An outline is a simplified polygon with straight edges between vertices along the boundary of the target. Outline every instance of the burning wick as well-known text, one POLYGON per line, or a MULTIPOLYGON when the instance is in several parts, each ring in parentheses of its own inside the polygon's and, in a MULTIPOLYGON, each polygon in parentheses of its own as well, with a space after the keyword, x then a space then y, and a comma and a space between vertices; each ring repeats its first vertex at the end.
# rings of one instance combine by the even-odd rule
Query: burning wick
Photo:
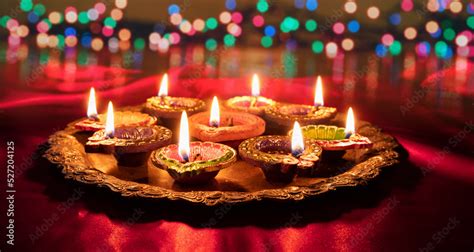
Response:
POLYGON ((253 107, 257 105, 258 98, 260 95, 260 83, 259 78, 257 74, 254 74, 252 78, 252 84, 251 91, 253 98, 251 101, 250 106, 251 107, 253 107))
POLYGON ((219 127, 220 121, 220 115, 218 99, 215 95, 213 98, 211 109, 209 122, 209 126, 214 127, 219 127))
POLYGON ((159 96, 161 100, 161 101, 162 106, 165 102, 164 98, 167 96, 168 96, 168 77, 167 73, 165 73, 162 78, 160 85, 160 87, 158 95, 159 96))
POLYGON ((184 159, 184 162, 189 162, 190 151, 189 136, 189 131, 188 120, 187 115, 185 111, 183 111, 181 117, 180 126, 179 137, 178 150, 178 154, 183 161, 184 159))
POLYGON ((93 120, 97 120, 99 119, 97 111, 96 101, 95 94, 95 89, 91 87, 90 91, 88 103, 87 116, 89 119, 93 120))
POLYGON ((353 111, 351 106, 348 110, 346 121, 345 132, 345 139, 350 138, 351 135, 355 133, 355 121, 353 111))
POLYGON ((315 92, 314 101, 314 106, 316 107, 320 107, 324 106, 323 94, 322 81, 320 76, 317 77, 315 92))
POLYGON ((113 105, 111 101, 109 101, 108 106, 106 121, 105 134, 107 138, 113 138, 114 136, 114 116, 113 105))
POLYGON ((296 121, 295 121, 292 133, 291 140, 291 152, 294 157, 298 157, 301 156, 304 151, 305 148, 304 145, 302 133, 299 123, 296 121))

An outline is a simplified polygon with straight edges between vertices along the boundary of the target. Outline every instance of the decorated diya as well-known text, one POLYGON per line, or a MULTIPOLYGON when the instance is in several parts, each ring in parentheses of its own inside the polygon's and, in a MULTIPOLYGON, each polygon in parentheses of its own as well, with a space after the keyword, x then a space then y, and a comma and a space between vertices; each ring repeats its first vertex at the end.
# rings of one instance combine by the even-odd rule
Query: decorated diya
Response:
POLYGON ((176 182, 186 184, 197 184, 206 183, 212 180, 218 173, 222 169, 226 168, 236 161, 236 151, 227 145, 210 142, 189 142, 189 131, 187 114, 183 110, 181 118, 179 140, 178 144, 169 145, 153 152, 152 157, 152 163, 157 167, 161 169, 166 170, 169 174, 176 182))
POLYGON ((179 119, 181 112, 185 111, 189 114, 193 114, 205 110, 205 102, 201 100, 196 98, 180 97, 176 97, 168 96, 168 75, 164 74, 163 78, 162 78, 158 95, 159 96, 148 98, 144 106, 143 111, 148 114, 158 117, 166 119, 179 119))
POLYGON ((266 121, 274 125, 274 128, 289 128, 296 120, 302 125, 319 124, 328 123, 336 114, 336 108, 324 106, 324 105, 321 76, 318 76, 316 84, 314 102, 314 106, 298 104, 288 104, 278 103, 265 109, 265 117, 266 121))
POLYGON ((303 176, 310 176, 316 171, 319 158, 322 152, 322 148, 314 140, 310 139, 303 140, 303 138, 299 123, 295 122, 292 137, 271 135, 261 136, 249 139, 241 143, 239 147, 239 154, 245 161, 256 166, 260 167, 264 174, 266 179, 270 182, 279 182, 288 183, 292 181, 296 174, 303 176))
POLYGON ((225 106, 230 109, 235 110, 242 111, 254 114, 260 116, 264 114, 265 109, 271 106, 275 105, 275 101, 262 96, 260 96, 260 82, 257 74, 254 74, 252 78, 252 86, 251 90, 252 96, 239 96, 231 98, 226 101, 225 106))
MULTIPOLYGON (((302 133, 305 139, 314 139, 324 150, 321 160, 328 161, 341 158, 345 154, 346 150, 357 149, 371 148, 373 144, 368 138, 355 133, 355 123, 354 114, 352 108, 349 108, 347 115, 345 128, 327 125, 309 125, 302 127, 302 133)), ((291 136, 292 131, 288 132, 291 136)))
POLYGON ((221 142, 236 141, 250 138, 263 134, 265 130, 265 121, 258 116, 244 112, 236 111, 226 111, 220 112, 220 110, 217 98, 214 96, 210 112, 203 112, 192 115, 189 119, 190 123, 190 132, 191 136, 203 141, 221 142))
POLYGON ((115 154, 120 165, 129 166, 138 166, 145 163, 151 151, 169 144, 173 133, 168 129, 164 127, 155 125, 149 126, 130 126, 114 128, 114 117, 113 106, 111 102, 109 102, 105 129, 95 132, 88 140, 85 147, 87 152, 91 152, 111 154, 115 154))
MULTIPOLYGON (((87 113, 87 118, 78 122, 74 125, 76 129, 84 131, 97 131, 105 128, 106 120, 106 114, 98 114, 96 105, 95 92, 94 88, 91 88, 89 96, 88 106, 87 113)), ((115 121, 115 127, 127 127, 144 126, 148 126, 155 125, 157 121, 157 118, 143 113, 132 111, 118 111, 114 113, 115 121)))

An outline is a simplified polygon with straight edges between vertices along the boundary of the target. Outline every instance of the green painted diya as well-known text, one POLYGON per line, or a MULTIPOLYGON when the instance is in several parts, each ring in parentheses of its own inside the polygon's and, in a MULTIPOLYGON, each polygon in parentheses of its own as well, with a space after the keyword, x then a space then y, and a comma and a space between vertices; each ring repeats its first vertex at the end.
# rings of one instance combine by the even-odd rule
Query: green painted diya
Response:
MULTIPOLYGON (((373 143, 366 137, 362 136, 358 134, 353 134, 346 138, 345 128, 335 126, 321 125, 308 125, 301 128, 304 138, 312 139, 316 140, 319 145, 325 150, 334 151, 340 150, 357 149, 368 148, 372 147, 373 143)), ((291 135, 292 131, 288 134, 291 135)))
POLYGON ((167 146, 157 150, 152 153, 152 163, 159 168, 167 171, 174 180, 180 183, 187 184, 199 184, 209 182, 217 175, 220 170, 228 167, 236 161, 236 151, 227 145, 210 142, 190 142, 190 152, 188 160, 186 162, 179 154, 178 149, 178 145, 175 144, 167 146))
POLYGON ((291 138, 286 136, 267 135, 248 139, 240 144, 239 149, 240 156, 247 162, 260 168, 269 182, 279 182, 288 183, 292 181, 296 174, 300 176, 310 176, 317 170, 317 166, 322 150, 320 146, 313 140, 309 139, 305 139, 305 150, 299 155, 293 155, 291 148, 291 138))
MULTIPOLYGON (((356 133, 346 137, 345 128, 335 126, 323 125, 309 125, 301 127, 301 128, 304 139, 313 139, 323 148, 322 161, 328 161, 336 159, 341 159, 344 154, 345 154, 346 150, 357 149, 371 148, 374 144, 368 138, 360 135, 356 133)), ((291 135, 292 131, 287 134, 291 135)))

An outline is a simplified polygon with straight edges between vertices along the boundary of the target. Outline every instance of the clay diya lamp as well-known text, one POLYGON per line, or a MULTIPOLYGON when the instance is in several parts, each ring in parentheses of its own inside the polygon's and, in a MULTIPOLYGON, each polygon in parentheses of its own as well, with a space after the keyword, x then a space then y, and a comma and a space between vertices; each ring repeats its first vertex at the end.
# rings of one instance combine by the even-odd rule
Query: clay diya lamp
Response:
MULTIPOLYGON (((354 114, 352 108, 349 108, 347 115, 345 128, 335 126, 323 125, 310 125, 302 127, 303 135, 305 139, 313 139, 323 148, 322 161, 325 163, 332 162, 342 158, 348 149, 349 150, 370 148, 374 145, 368 138, 355 133, 355 123, 354 114)), ((292 134, 291 130, 289 134, 292 134)))
POLYGON ((206 105, 204 101, 195 98, 179 97, 168 96, 168 75, 164 74, 163 78, 162 78, 158 95, 159 96, 148 98, 143 108, 143 112, 162 119, 164 125, 172 129, 177 128, 179 119, 182 111, 186 111, 190 115, 204 110, 206 105))
POLYGON ((328 123, 336 114, 336 108, 324 106, 321 76, 318 76, 316 84, 314 103, 314 106, 298 104, 288 104, 278 103, 265 109, 265 119, 272 133, 286 134, 290 128, 293 122, 297 121, 302 125, 321 124, 328 123))
POLYGON ((114 115, 112 103, 109 101, 106 124, 106 128, 98 131, 88 138, 88 141, 85 146, 86 152, 113 154, 116 156, 119 165, 128 166, 139 166, 144 164, 152 151, 169 144, 171 141, 172 131, 164 127, 155 125, 151 126, 130 126, 114 128, 114 115))
POLYGON ((274 182, 288 183, 292 181, 297 173, 300 176, 311 176, 317 169, 318 163, 322 150, 320 146, 313 140, 309 139, 303 140, 299 124, 295 122, 293 133, 292 137, 271 135, 261 136, 249 139, 241 143, 239 147, 239 154, 245 161, 253 165, 260 167, 264 174, 267 181, 274 182))
POLYGON ((183 110, 180 126, 179 143, 167 146, 157 150, 152 153, 152 163, 159 168, 167 171, 172 178, 178 183, 191 185, 198 184, 207 183, 213 180, 220 170, 226 168, 236 161, 236 151, 227 145, 209 142, 189 142, 189 132, 187 114, 183 110))
POLYGON ((276 104, 276 102, 270 99, 260 96, 260 83, 258 75, 254 74, 252 80, 252 86, 251 90, 252 96, 239 96, 228 99, 225 103, 226 107, 232 110, 242 111, 260 116, 263 116, 265 109, 276 104))
POLYGON ((258 116, 244 112, 236 111, 224 111, 220 112, 218 101, 214 96, 210 112, 203 112, 192 115, 189 119, 190 125, 190 135, 193 137, 202 141, 219 142, 224 143, 233 147, 237 148, 241 141, 253 137, 263 134, 265 130, 265 121, 258 116))
MULTIPOLYGON (((87 113, 87 118, 76 123, 75 123, 74 127, 79 130, 84 131, 92 131, 90 132, 101 130, 105 128, 106 116, 105 114, 98 114, 96 105, 95 92, 94 88, 91 88, 89 96, 88 106, 87 113)), ((118 111, 114 113, 115 121, 115 127, 127 127, 144 126, 148 126, 155 125, 157 121, 157 118, 143 113, 132 111, 118 111)))

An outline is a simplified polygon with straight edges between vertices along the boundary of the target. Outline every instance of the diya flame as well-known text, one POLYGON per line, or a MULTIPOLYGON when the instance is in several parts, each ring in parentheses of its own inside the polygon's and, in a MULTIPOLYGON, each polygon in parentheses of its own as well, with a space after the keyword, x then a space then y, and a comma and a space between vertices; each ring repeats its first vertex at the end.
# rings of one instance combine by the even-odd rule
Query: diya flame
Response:
POLYGON ((345 130, 346 138, 350 137, 351 135, 355 133, 355 123, 354 114, 351 106, 348 110, 347 116, 346 119, 346 123, 345 130))
POLYGON ((161 97, 169 96, 168 95, 168 77, 167 73, 165 73, 162 78, 160 85, 158 96, 161 97))
POLYGON ((318 107, 319 106, 324 106, 323 91, 322 85, 322 81, 320 76, 317 77, 317 78, 315 90, 314 101, 314 106, 318 107))
POLYGON ((111 101, 109 101, 108 106, 107 114, 106 119, 105 133, 108 138, 113 138, 114 136, 114 116, 113 105, 111 101))
POLYGON ((252 96, 256 97, 260 96, 260 82, 259 78, 257 74, 254 74, 252 78, 252 83, 251 90, 252 96))
POLYGON ((219 127, 220 123, 220 112, 218 100, 216 96, 213 97, 213 99, 210 114, 209 122, 209 126, 214 127, 219 127))
POLYGON ((189 133, 188 117, 185 111, 183 111, 181 115, 180 128, 179 132, 178 153, 181 159, 187 162, 189 161, 190 152, 189 133))
POLYGON ((95 94, 95 89, 91 87, 90 91, 88 103, 87 113, 87 117, 90 119, 96 119, 98 118, 98 114, 97 110, 95 94))
POLYGON ((304 145, 303 137, 300 125, 297 121, 294 124, 294 125, 291 138, 291 151, 293 156, 297 157, 301 155, 304 151, 305 148, 304 145))

